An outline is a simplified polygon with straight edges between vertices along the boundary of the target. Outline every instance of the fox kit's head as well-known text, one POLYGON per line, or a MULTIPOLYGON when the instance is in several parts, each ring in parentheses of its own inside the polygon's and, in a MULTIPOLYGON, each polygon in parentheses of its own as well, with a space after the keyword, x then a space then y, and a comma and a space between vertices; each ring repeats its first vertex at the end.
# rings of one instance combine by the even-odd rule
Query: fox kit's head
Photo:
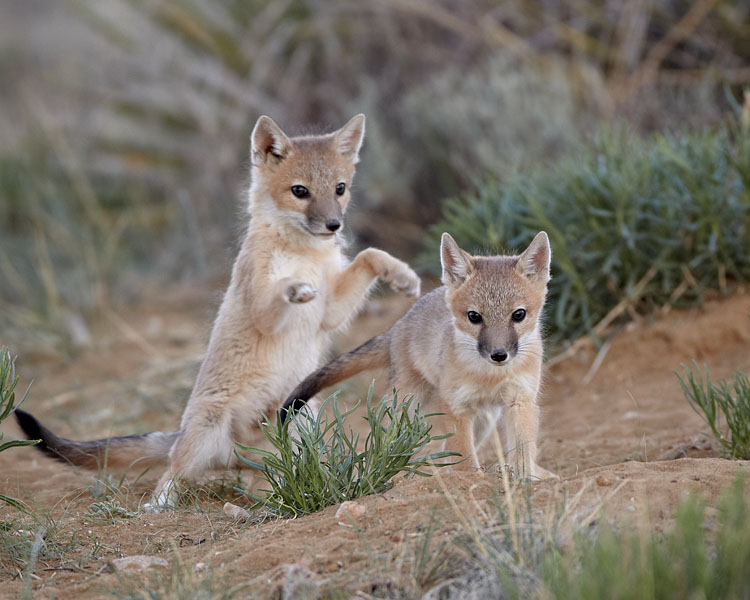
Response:
POLYGON ((321 239, 333 238, 343 225, 343 216, 350 197, 350 189, 365 129, 365 116, 359 113, 338 131, 323 135, 296 137, 288 137, 274 121, 266 116, 259 117, 252 134, 251 160, 252 164, 251 212, 256 217, 265 217, 271 222, 288 224, 294 229, 321 239))
POLYGON ((550 277, 551 250, 546 232, 539 232, 522 255, 516 256, 473 257, 461 249, 449 234, 443 233, 441 244, 442 280, 447 287, 446 299, 453 316, 457 343, 462 347, 464 356, 481 358, 496 366, 508 365, 516 356, 540 351, 534 340, 538 335, 539 318, 544 304, 547 283, 550 277))

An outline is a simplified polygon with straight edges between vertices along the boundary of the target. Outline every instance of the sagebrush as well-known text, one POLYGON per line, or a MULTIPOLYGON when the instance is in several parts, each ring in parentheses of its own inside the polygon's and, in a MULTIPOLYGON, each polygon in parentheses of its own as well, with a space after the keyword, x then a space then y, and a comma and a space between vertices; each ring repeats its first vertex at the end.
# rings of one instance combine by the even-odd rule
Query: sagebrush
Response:
POLYGON ((539 229, 548 232, 553 251, 552 279, 549 284, 548 322, 552 343, 575 339, 590 332, 618 305, 620 319, 634 313, 647 314, 664 305, 692 306, 702 302, 707 290, 729 291, 736 283, 750 281, 750 140, 750 127, 733 118, 729 126, 682 135, 659 135, 643 140, 619 130, 601 134, 593 148, 571 157, 553 167, 514 178, 508 185, 490 181, 476 194, 444 202, 442 220, 432 228, 424 261, 437 272, 435 248, 443 231, 449 231, 461 246, 488 254, 502 254, 526 244, 539 229))
POLYGON ((282 424, 278 418, 274 424, 262 422, 263 433, 275 450, 269 451, 236 444, 240 449, 261 456, 262 465, 234 451, 243 463, 260 471, 271 487, 264 495, 250 494, 257 502, 287 515, 310 514, 337 503, 384 491, 394 476, 403 473, 426 476, 425 468, 446 465, 435 461, 457 456, 454 452, 434 452, 424 455, 419 454, 429 442, 443 439, 448 436, 433 436, 428 414, 421 414, 418 406, 412 406, 412 398, 400 401, 395 391, 392 397, 372 402, 373 385, 367 395, 367 415, 363 418, 369 423, 369 431, 360 450, 360 438, 347 422, 359 403, 342 411, 336 394, 325 400, 316 416, 308 406, 282 424))

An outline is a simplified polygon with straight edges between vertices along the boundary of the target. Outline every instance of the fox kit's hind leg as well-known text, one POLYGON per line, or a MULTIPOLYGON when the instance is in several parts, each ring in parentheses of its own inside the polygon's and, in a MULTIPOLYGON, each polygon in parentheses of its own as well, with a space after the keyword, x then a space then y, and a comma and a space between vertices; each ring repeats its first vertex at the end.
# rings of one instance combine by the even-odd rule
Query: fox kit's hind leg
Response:
POLYGON ((419 295, 421 280, 407 264, 378 249, 368 248, 357 255, 350 265, 335 277, 332 286, 332 294, 326 309, 323 324, 323 329, 335 329, 348 322, 359 305, 376 277, 380 278, 389 283, 394 290, 415 297, 419 295))
POLYGON ((213 411, 202 411, 200 415, 186 414, 180 436, 173 445, 169 456, 170 462, 167 470, 159 481, 150 502, 144 506, 145 510, 156 512, 174 507, 178 499, 181 481, 194 481, 211 469, 227 467, 231 463, 233 452, 231 425, 231 412, 216 404, 213 411))

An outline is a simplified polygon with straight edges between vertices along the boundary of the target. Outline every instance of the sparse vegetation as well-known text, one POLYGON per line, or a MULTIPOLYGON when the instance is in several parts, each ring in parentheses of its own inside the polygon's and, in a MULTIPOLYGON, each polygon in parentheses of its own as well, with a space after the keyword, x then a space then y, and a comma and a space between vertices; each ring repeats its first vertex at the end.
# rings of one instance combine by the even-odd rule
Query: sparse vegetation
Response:
POLYGON ((750 460, 750 380, 745 373, 739 372, 734 375, 732 382, 722 381, 713 384, 707 366, 702 369, 695 362, 691 368, 683 364, 683 376, 677 375, 684 394, 691 406, 710 428, 710 435, 719 442, 726 455, 731 458, 746 460, 750 460))
POLYGON ((750 558, 750 504, 746 496, 744 478, 738 477, 734 485, 723 493, 717 519, 707 519, 704 502, 694 496, 684 499, 677 508, 674 528, 664 535, 653 533, 648 527, 615 529, 601 516, 590 515, 578 522, 569 515, 569 507, 562 506, 555 519, 540 521, 529 505, 528 491, 516 487, 514 504, 502 499, 497 502, 497 512, 494 523, 463 522, 451 545, 442 551, 452 553, 452 560, 432 577, 440 582, 409 596, 446 599, 501 597, 511 599, 534 598, 577 600, 608 598, 640 600, 660 600, 688 598, 746 598, 750 592, 750 573, 746 567, 750 558), (457 574, 456 564, 462 565, 457 574))
POLYGON ((592 538, 582 534, 573 551, 553 550, 544 556, 541 572, 545 593, 540 596, 564 600, 586 600, 606 597, 627 600, 660 600, 690 598, 722 599, 729 598, 747 598, 750 594, 750 521, 750 510, 743 477, 738 479, 734 486, 725 492, 720 505, 718 522, 706 519, 704 503, 694 497, 684 500, 678 508, 674 528, 663 538, 646 530, 638 532, 617 532, 605 526, 592 538))
POLYGON ((449 231, 461 246, 479 252, 498 254, 525 245, 539 229, 548 232, 553 250, 553 276, 550 284, 548 320, 552 342, 571 341, 591 332, 606 318, 612 324, 633 313, 646 314, 665 304, 682 307, 700 304, 708 290, 728 291, 737 283, 750 281, 750 163, 747 156, 750 137, 750 125, 734 123, 718 130, 676 135, 658 135, 643 141, 620 130, 601 135, 593 149, 560 162, 557 166, 515 178, 506 184, 488 182, 478 194, 445 201, 443 219, 431 229, 430 248, 424 259, 435 269, 440 232, 449 231))
POLYGON ((316 417, 307 406, 291 419, 273 424, 262 423, 263 432, 276 452, 236 445, 241 449, 261 456, 262 465, 236 452, 241 462, 260 471, 271 486, 264 497, 251 495, 258 503, 288 515, 310 514, 337 503, 384 491, 398 473, 428 476, 424 469, 445 464, 435 462, 458 455, 451 452, 436 452, 418 456, 428 443, 447 437, 431 435, 430 414, 421 414, 418 406, 412 407, 412 398, 399 402, 396 392, 376 403, 372 401, 373 385, 369 388, 367 399, 367 414, 364 418, 370 426, 363 448, 358 450, 360 440, 346 420, 359 405, 342 411, 336 394, 326 399, 316 417))
POLYGON ((188 598, 199 600, 231 600, 235 598, 248 598, 248 590, 246 585, 230 585, 220 577, 216 576, 208 566, 204 564, 202 569, 197 569, 193 566, 182 561, 177 550, 173 549, 170 566, 151 569, 147 577, 142 578, 118 574, 119 585, 117 589, 110 590, 110 594, 121 600, 181 600, 188 598))

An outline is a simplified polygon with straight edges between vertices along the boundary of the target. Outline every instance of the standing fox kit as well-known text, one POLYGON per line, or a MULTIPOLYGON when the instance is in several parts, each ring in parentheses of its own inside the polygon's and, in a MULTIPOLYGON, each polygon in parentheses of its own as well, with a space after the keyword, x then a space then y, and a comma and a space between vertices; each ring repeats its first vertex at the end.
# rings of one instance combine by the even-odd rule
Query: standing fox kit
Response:
POLYGON ((404 394, 412 394, 423 410, 445 413, 432 419, 438 433, 456 432, 446 440, 447 449, 460 453, 468 459, 458 464, 458 468, 479 468, 475 438, 475 421, 479 415, 487 416, 494 428, 498 413, 502 413, 506 462, 519 468, 528 479, 553 476, 536 464, 539 411, 537 403, 542 364, 542 345, 540 321, 549 279, 551 251, 546 233, 540 232, 521 256, 473 257, 461 249, 449 234, 443 233, 441 245, 442 279, 444 285, 423 297, 388 331, 370 340, 355 350, 338 358, 309 376, 292 392, 284 406, 283 417, 290 408, 298 409, 320 390, 366 369, 388 367, 390 371, 390 384, 404 394))
POLYGON ((263 437, 258 424, 262 414, 272 415, 288 395, 293 384, 320 365, 334 333, 348 326, 378 276, 396 290, 418 297, 421 281, 405 263, 380 250, 367 248, 349 262, 342 253, 340 235, 364 131, 365 115, 357 115, 339 130, 331 134, 290 138, 266 115, 259 118, 252 134, 252 184, 249 192, 250 224, 232 271, 231 279, 216 319, 205 356, 178 431, 110 438, 88 442, 76 442, 58 437, 25 412, 15 411, 21 426, 29 437, 43 439, 38 448, 64 461, 93 469, 106 459, 111 468, 126 468, 141 460, 143 465, 169 457, 169 465, 154 493, 151 507, 157 509, 174 504, 179 480, 195 480, 211 469, 234 466, 233 441, 252 446, 262 444, 263 437))

